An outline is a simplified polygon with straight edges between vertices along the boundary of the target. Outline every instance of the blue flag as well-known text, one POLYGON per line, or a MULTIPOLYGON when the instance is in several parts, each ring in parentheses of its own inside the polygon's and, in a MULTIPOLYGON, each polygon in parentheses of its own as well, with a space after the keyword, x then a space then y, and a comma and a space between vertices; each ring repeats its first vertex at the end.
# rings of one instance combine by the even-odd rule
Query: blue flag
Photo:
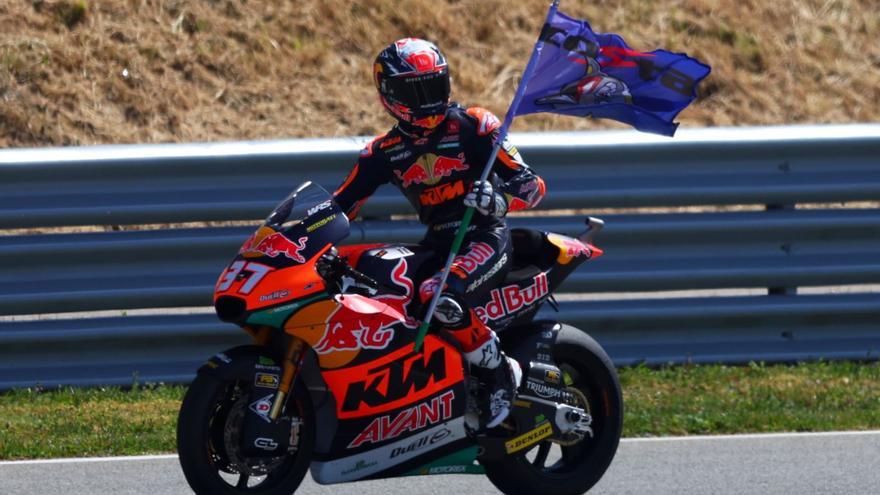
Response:
POLYGON ((696 96, 696 85, 710 73, 710 67, 686 55, 660 50, 645 53, 632 50, 619 35, 608 33, 594 33, 586 20, 573 19, 554 10, 542 31, 539 42, 544 42, 531 77, 525 82, 525 92, 513 115, 547 112, 577 116, 612 119, 632 125, 638 130, 672 136, 678 125, 672 121, 696 96))

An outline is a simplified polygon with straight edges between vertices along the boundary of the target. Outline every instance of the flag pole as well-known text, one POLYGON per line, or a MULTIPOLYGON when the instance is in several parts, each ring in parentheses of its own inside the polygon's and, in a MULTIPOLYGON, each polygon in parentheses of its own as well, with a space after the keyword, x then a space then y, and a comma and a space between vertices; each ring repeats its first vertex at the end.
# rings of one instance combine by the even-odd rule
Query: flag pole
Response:
MULTIPOLYGON (((524 95, 527 84, 531 77, 544 44, 544 35, 547 27, 556 13, 560 0, 553 0, 548 12, 539 37, 534 47, 521 79, 514 97, 506 113, 505 118, 494 140, 492 151, 480 177, 481 182, 487 180, 514 117, 516 111, 524 95)), ((474 213, 474 208, 468 207, 464 214, 450 249, 449 254, 438 285, 431 300, 423 321, 419 327, 415 342, 414 351, 419 352, 448 276, 453 262, 458 253, 474 213)))

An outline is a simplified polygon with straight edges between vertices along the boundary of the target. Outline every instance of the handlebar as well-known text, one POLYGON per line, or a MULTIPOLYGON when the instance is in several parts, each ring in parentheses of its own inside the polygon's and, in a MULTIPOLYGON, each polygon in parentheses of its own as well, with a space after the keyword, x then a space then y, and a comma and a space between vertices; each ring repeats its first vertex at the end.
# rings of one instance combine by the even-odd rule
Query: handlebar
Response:
POLYGON ((401 295, 406 295, 406 291, 400 288, 381 283, 369 276, 357 270, 349 265, 346 259, 338 256, 337 252, 334 247, 333 249, 321 257, 316 265, 316 269, 321 277, 328 281, 338 282, 338 279, 343 276, 347 276, 355 281, 372 289, 377 290, 381 289, 401 295))
POLYGON ((373 289, 378 289, 383 286, 377 281, 365 274, 355 269, 346 263, 345 262, 344 269, 344 274, 349 276, 357 282, 364 284, 373 289))

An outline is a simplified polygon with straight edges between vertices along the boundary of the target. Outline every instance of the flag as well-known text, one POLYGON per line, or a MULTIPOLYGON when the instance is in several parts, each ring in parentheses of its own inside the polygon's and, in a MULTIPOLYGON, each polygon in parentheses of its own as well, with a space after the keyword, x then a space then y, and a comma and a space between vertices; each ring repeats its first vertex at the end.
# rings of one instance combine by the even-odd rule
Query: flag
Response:
POLYGON ((549 15, 539 40, 543 44, 530 77, 522 83, 525 87, 522 99, 516 107, 514 115, 548 112, 584 117, 607 118, 630 124, 638 130, 672 136, 679 125, 672 120, 696 98, 696 85, 710 73, 710 67, 685 54, 659 50, 644 53, 631 49, 619 35, 611 33, 595 33, 586 20, 574 19, 554 10, 549 15))

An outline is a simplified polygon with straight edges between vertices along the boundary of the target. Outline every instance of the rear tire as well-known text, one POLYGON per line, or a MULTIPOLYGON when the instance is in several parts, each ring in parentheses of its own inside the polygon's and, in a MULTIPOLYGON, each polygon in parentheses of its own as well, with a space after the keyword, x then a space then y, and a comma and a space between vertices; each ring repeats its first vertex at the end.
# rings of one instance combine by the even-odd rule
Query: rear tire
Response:
POLYGON ((184 398, 178 419, 177 444, 180 464, 191 488, 198 494, 240 494, 285 495, 293 493, 300 484, 309 466, 315 438, 314 415, 309 395, 303 386, 294 387, 281 415, 299 418, 302 422, 297 433, 298 443, 296 452, 276 458, 249 459, 237 454, 238 445, 226 445, 226 440, 240 427, 242 406, 246 409, 252 380, 224 380, 208 374, 199 374, 190 386, 184 398), (264 475, 254 476, 264 470, 264 475))
POLYGON ((524 495, 543 493, 558 495, 578 495, 586 492, 599 481, 609 466, 617 450, 623 423, 623 401, 617 373, 609 357, 596 341, 577 328, 562 323, 554 350, 554 357, 557 364, 572 381, 569 387, 577 388, 587 400, 588 412, 592 417, 593 438, 588 436, 574 444, 558 447, 561 452, 561 458, 552 464, 547 461, 553 442, 545 441, 530 449, 499 461, 483 463, 487 476, 498 489, 507 494, 524 495))

